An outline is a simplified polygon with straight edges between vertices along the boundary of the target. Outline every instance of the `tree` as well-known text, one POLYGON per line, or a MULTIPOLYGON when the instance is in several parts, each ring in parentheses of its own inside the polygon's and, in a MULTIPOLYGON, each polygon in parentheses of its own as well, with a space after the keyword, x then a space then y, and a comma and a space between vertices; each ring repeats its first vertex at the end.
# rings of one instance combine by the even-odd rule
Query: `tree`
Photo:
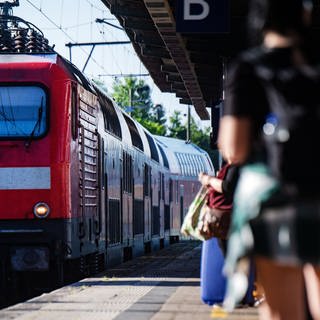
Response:
MULTIPOLYGON (((195 121, 193 117, 191 117, 190 122, 190 134, 191 142, 195 144, 206 151, 207 151, 211 158, 212 159, 216 158, 216 154, 212 149, 210 145, 210 128, 208 127, 201 129, 201 126, 195 121)), ((169 119, 170 123, 168 127, 168 136, 180 139, 187 139, 187 120, 182 124, 182 115, 180 111, 174 111, 173 115, 169 119)))
MULTIPOLYGON (((167 120, 164 108, 161 104, 154 105, 150 96, 150 87, 145 82, 134 77, 127 77, 120 80, 116 80, 113 85, 113 97, 119 106, 127 112, 153 134, 172 137, 185 140, 187 135, 187 120, 183 121, 183 117, 181 111, 174 111, 173 115, 169 116, 168 127, 166 125, 167 120)), ((201 129, 201 127, 191 116, 190 123, 190 134, 192 142, 208 152, 212 159, 215 152, 211 148, 209 139, 210 133, 210 129, 208 128, 201 129)))
POLYGON ((169 117, 169 122, 168 131, 170 131, 166 134, 170 137, 181 139, 186 139, 186 126, 182 124, 181 112, 179 111, 174 111, 173 115, 169 117))
POLYGON ((151 132, 151 133, 159 135, 165 135, 167 129, 165 125, 166 120, 163 105, 158 105, 154 106, 150 96, 150 87, 145 82, 134 77, 125 77, 122 81, 116 80, 113 85, 113 97, 117 104, 127 112, 135 119, 151 132))
POLYGON ((194 143, 206 151, 210 156, 214 163, 216 162, 217 154, 217 152, 211 148, 210 141, 210 127, 206 127, 202 129, 200 127, 192 117, 190 126, 191 130, 191 139, 193 143, 194 143))

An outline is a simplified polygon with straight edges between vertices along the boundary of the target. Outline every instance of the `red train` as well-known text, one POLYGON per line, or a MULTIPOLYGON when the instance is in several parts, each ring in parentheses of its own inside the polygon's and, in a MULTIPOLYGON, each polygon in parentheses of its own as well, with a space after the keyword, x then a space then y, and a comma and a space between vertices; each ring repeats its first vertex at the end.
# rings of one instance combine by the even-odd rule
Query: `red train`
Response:
POLYGON ((94 274, 109 266, 129 259, 135 256, 161 248, 178 239, 181 222, 190 202, 198 189, 197 175, 199 171, 214 172, 213 167, 208 154, 191 143, 163 137, 155 137, 116 106, 109 97, 89 81, 76 67, 54 52, 45 53, 23 53, 16 50, 3 50, 0 56, 0 268, 1 272, 0 285, 3 290, 15 287, 18 278, 31 274, 51 280, 53 286, 61 285, 69 276, 94 274))

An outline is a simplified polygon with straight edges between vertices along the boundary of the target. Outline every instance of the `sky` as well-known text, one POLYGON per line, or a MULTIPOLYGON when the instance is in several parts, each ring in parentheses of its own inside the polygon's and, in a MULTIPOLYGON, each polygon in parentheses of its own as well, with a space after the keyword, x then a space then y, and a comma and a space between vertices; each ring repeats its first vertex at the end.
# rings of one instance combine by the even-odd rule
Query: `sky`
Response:
MULTIPOLYGON (((130 41, 125 32, 104 23, 97 23, 96 18, 103 19, 109 23, 121 27, 117 19, 113 16, 105 5, 99 0, 19 0, 21 6, 13 8, 13 14, 23 19, 32 23, 40 29, 48 40, 50 45, 55 45, 54 49, 61 55, 69 60, 69 49, 65 44, 70 43, 124 41, 130 41)), ((120 45, 96 46, 92 52, 92 56, 85 68, 85 72, 88 77, 102 80, 110 93, 112 92, 112 84, 116 75, 125 75, 129 74, 138 75, 150 86, 152 100, 154 104, 161 104, 165 107, 166 113, 170 115, 175 110, 181 111, 183 114, 187 114, 187 106, 179 104, 179 100, 173 93, 162 93, 154 83, 150 76, 146 76, 148 71, 139 59, 131 44, 120 45)), ((83 46, 81 47, 72 47, 71 51, 72 55, 72 61, 81 71, 84 67, 92 47, 90 46, 83 46)), ((209 121, 201 121, 191 107, 193 117, 200 126, 209 126, 209 121)))

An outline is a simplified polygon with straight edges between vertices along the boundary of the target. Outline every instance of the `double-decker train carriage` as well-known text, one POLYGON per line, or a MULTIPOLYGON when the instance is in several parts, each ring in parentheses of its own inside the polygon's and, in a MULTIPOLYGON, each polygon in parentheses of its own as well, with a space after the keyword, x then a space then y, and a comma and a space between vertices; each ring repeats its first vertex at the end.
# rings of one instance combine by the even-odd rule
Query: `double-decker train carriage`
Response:
POLYGON ((214 168, 208 154, 203 150, 192 143, 173 138, 160 136, 154 136, 157 142, 161 152, 164 152, 164 157, 165 165, 169 166, 170 171, 169 178, 169 205, 168 210, 170 210, 171 214, 170 234, 171 238, 178 239, 181 237, 180 230, 182 222, 190 204, 194 198, 199 189, 199 185, 197 181, 198 174, 201 172, 206 172, 214 174, 214 168))
POLYGON ((4 292, 15 291, 18 285, 27 289, 26 281, 41 282, 41 286, 55 287, 81 276, 97 273, 107 267, 147 252, 161 248, 178 239, 181 222, 191 201, 199 187, 197 176, 200 171, 213 173, 214 169, 207 153, 194 145, 176 139, 154 136, 120 109, 104 92, 86 78, 78 69, 47 46, 38 53, 28 49, 23 50, 8 46, 0 46, 0 272, 0 289, 4 292))

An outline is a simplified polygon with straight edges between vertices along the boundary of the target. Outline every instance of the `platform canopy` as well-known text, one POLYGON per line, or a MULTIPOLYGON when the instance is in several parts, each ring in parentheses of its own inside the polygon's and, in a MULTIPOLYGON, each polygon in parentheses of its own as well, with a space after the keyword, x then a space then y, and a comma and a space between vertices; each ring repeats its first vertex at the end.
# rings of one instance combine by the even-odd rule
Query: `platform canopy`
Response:
MULTIPOLYGON (((101 0, 109 9, 112 14, 117 18, 129 37, 138 55, 156 84, 162 92, 174 92, 182 104, 193 105, 197 113, 202 120, 209 119, 209 114, 206 108, 211 108, 221 101, 222 95, 224 67, 226 62, 246 46, 246 21, 248 0, 101 0)), ((318 12, 319 4, 317 0, 315 5, 318 12)))

